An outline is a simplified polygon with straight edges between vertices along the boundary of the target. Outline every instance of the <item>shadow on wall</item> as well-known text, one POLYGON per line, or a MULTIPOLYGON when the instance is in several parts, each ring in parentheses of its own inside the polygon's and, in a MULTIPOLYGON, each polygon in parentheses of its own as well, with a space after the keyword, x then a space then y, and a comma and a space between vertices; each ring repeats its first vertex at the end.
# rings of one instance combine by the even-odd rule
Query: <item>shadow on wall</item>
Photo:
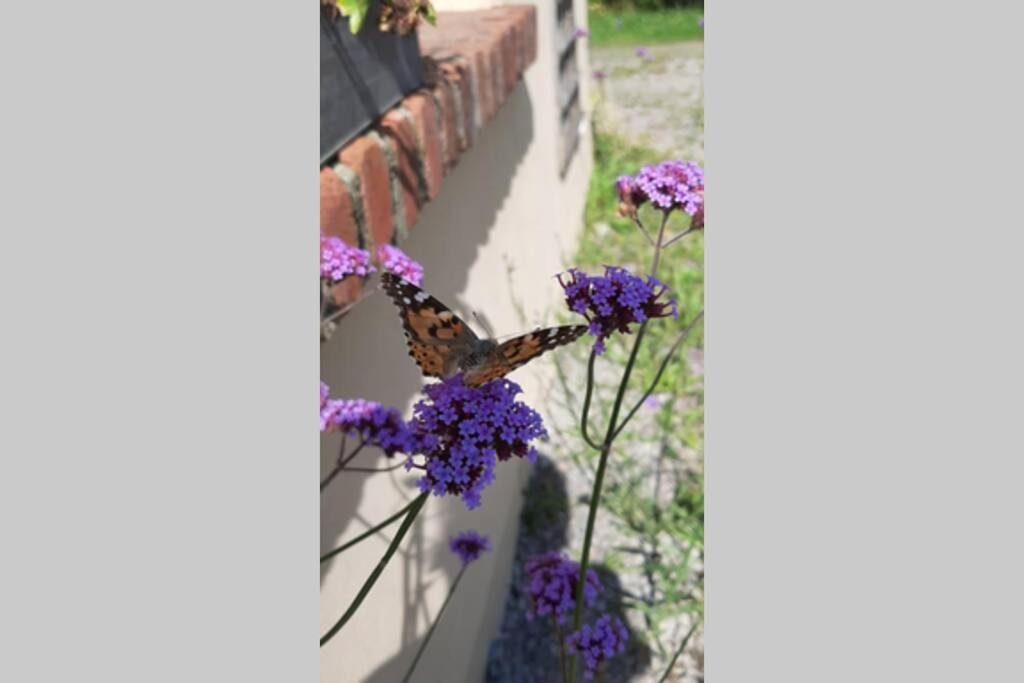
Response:
MULTIPOLYGON (((464 290, 468 272, 493 225, 496 214, 506 200, 513 177, 533 137, 532 103, 525 85, 520 83, 493 121, 481 131, 473 147, 464 154, 443 185, 437 199, 424 207, 419 222, 401 247, 423 266, 428 290, 453 307, 465 309, 456 293, 464 290)), ((398 315, 392 303, 377 289, 379 281, 375 276, 368 281, 366 298, 347 315, 330 341, 321 346, 321 378, 330 385, 334 398, 360 397, 403 408, 419 393, 424 380, 406 350, 398 315)), ((362 520, 356 516, 364 481, 370 476, 392 478, 397 492, 407 499, 415 495, 415 489, 403 484, 414 478, 400 469, 390 473, 342 473, 321 496, 321 553, 336 547, 345 531, 356 533, 380 520, 362 520)), ((321 477, 325 477, 334 466, 342 439, 334 435, 322 438, 321 477)), ((383 467, 397 462, 383 459, 378 450, 366 449, 350 465, 361 467, 383 467)))
MULTIPOLYGON (((424 267, 424 283, 431 293, 463 313, 469 313, 458 294, 465 289, 469 272, 494 225, 497 214, 508 198, 512 181, 534 137, 533 105, 525 84, 521 82, 497 114, 447 177, 436 200, 424 206, 418 222, 400 247, 424 267)), ((321 346, 321 377, 336 398, 363 398, 405 409, 419 397, 424 380, 408 354, 396 308, 379 289, 376 276, 368 282, 366 298, 343 319, 331 340, 321 346)), ((459 568, 444 544, 428 548, 422 531, 424 519, 442 520, 446 537, 467 527, 458 519, 462 502, 453 500, 450 505, 427 505, 388 568, 389 572, 402 571, 402 607, 394 616, 401 621, 401 652, 364 681, 399 681, 418 646, 416 623, 432 619, 421 599, 430 581, 451 580, 459 568)), ((321 495, 320 553, 325 553, 385 518, 388 513, 366 519, 358 513, 369 477, 373 477, 373 492, 394 501, 386 507, 393 512, 417 495, 416 476, 400 468, 386 473, 342 472, 321 495)), ((342 439, 337 434, 321 438, 321 479, 334 468, 342 439)), ((386 460, 377 449, 366 449, 350 463, 350 467, 379 468, 399 463, 398 459, 386 460)), ((389 541, 397 527, 386 528, 380 537, 389 541)), ((321 584, 330 569, 330 562, 321 565, 321 584)), ((487 495, 482 509, 468 514, 486 515, 487 495)), ((365 577, 352 577, 351 582, 361 582, 365 577)))

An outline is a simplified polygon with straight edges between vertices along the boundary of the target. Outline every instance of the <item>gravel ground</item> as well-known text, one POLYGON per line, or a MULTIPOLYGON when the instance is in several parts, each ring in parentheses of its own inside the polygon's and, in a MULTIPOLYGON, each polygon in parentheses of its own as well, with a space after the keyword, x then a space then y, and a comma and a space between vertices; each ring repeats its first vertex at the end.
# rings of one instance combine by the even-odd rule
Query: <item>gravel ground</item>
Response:
POLYGON ((702 40, 648 47, 649 58, 638 57, 633 47, 591 48, 591 67, 606 73, 607 77, 596 82, 599 95, 598 125, 604 125, 632 140, 676 158, 692 160, 702 165, 704 160, 703 117, 703 74, 704 48, 702 40))

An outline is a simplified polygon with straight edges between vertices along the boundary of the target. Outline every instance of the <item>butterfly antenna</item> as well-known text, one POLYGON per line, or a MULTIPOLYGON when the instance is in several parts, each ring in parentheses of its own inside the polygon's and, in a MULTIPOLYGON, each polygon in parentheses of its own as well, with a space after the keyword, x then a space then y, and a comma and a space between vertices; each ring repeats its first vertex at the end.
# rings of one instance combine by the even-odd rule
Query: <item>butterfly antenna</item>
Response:
POLYGON ((472 314, 474 318, 480 325, 484 330, 489 338, 494 338, 493 330, 491 328, 483 318, 474 311, 473 310, 472 314))

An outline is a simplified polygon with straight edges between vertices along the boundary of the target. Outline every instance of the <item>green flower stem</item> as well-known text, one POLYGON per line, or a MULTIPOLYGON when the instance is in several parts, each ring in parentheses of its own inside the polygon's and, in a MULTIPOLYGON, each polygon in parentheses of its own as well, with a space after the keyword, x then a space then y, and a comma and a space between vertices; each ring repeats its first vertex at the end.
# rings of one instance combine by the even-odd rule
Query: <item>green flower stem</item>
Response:
POLYGON ((396 521, 406 513, 418 501, 415 498, 404 507, 384 521, 369 529, 355 538, 347 542, 341 546, 328 552, 320 557, 320 564, 381 530, 396 521))
POLYGON ((593 441, 588 433, 589 412, 594 385, 594 370, 596 358, 596 352, 592 350, 589 357, 587 380, 584 401, 581 416, 581 432, 586 443, 596 450, 600 450, 601 446, 593 441))
MULTIPOLYGON (((583 613, 585 578, 588 567, 592 538, 609 454, 616 435, 617 421, 632 370, 649 321, 644 321, 638 330, 631 353, 624 370, 611 412, 607 431, 601 446, 599 462, 589 503, 587 524, 583 542, 577 590, 575 598, 576 602, 572 631, 578 631, 581 626, 583 613)), ((651 268, 651 276, 656 278, 669 214, 667 211, 662 218, 654 251, 651 268)), ((569 682, 575 679, 577 655, 573 654, 569 661, 569 682)), ((592 383, 592 377, 588 377, 588 383, 592 383)))
POLYGON ((704 312, 703 310, 694 317, 694 318, 681 333, 664 358, 654 379, 650 386, 645 393, 622 421, 615 433, 616 437, 656 388, 660 380, 663 373, 674 354, 693 328, 703 317, 704 312))
POLYGON ((674 654, 668 666, 663 674, 657 683, 664 683, 667 679, 673 668, 677 660, 685 648, 691 637, 701 622, 698 620, 693 623, 690 629, 684 637, 680 645, 674 654))
POLYGON ((427 646, 449 602, 454 594, 459 583, 468 565, 464 565, 454 580, 446 598, 436 616, 418 650, 406 674, 402 680, 402 683, 407 683, 411 678, 416 666, 427 646))
POLYGON ((692 227, 674 236, 665 242, 664 246, 666 247, 670 245, 689 234, 696 231, 697 229, 692 227))
POLYGON ((349 456, 344 457, 345 441, 343 438, 342 446, 340 450, 338 459, 335 467, 325 479, 321 482, 320 491, 322 492, 340 472, 344 469, 345 465, 353 459, 362 449, 367 443, 364 439, 349 456))
POLYGON ((360 590, 353 602, 339 620, 320 640, 321 648, 341 630, 350 618, 355 614, 392 557, 427 499, 429 493, 423 493, 413 501, 403 522, 387 550, 360 590))

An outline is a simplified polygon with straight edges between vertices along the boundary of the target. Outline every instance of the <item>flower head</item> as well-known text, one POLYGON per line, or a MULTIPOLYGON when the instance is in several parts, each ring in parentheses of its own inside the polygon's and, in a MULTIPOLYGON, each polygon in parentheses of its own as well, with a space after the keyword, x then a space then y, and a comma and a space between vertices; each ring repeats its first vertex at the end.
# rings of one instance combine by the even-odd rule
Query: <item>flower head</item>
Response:
POLYGON ((601 80, 605 79, 608 75, 606 71, 599 69, 595 69, 592 74, 594 78, 600 81, 601 80))
POLYGON ((334 282, 340 281, 347 276, 353 274, 364 277, 375 270, 370 263, 370 257, 368 252, 345 244, 340 238, 332 236, 326 238, 321 231, 320 240, 320 276, 334 282))
POLYGON ((620 200, 619 209, 620 215, 627 216, 635 216, 638 207, 644 203, 647 199, 646 195, 642 192, 634 177, 627 175, 623 175, 616 180, 615 187, 620 200))
POLYGON ((635 49, 636 56, 642 59, 647 60, 651 58, 650 53, 646 47, 640 46, 635 49))
POLYGON ((581 654, 584 662, 584 677, 588 679, 593 678, 598 666, 615 655, 624 651, 629 634, 620 618, 613 618, 606 614, 597 619, 593 625, 587 624, 583 625, 581 629, 568 635, 566 639, 566 644, 570 652, 581 654))
POLYGON ((447 380, 424 387, 426 398, 418 402, 414 408, 413 426, 421 442, 421 453, 427 457, 419 483, 420 490, 437 496, 460 495, 469 509, 479 506, 481 491, 494 480, 496 463, 514 456, 525 457, 532 462, 537 455, 531 441, 548 435, 539 415, 525 404, 514 399, 522 390, 518 385, 505 379, 492 381, 479 387, 466 387, 459 374, 447 380))
POLYGON ((589 37, 590 34, 587 30, 580 27, 577 27, 574 32, 572 36, 574 40, 577 39, 589 37))
POLYGON ((705 25, 704 19, 702 16, 698 21, 698 26, 703 29, 705 25))
POLYGON ((481 535, 473 530, 467 530, 450 539, 449 546, 450 550, 461 558, 463 565, 466 566, 475 560, 482 554, 491 550, 491 545, 488 537, 481 535))
POLYGON ((423 269, 421 265, 410 258, 398 248, 388 244, 382 244, 377 249, 376 254, 378 262, 387 271, 415 285, 421 286, 423 278, 423 269))
POLYGON ((620 198, 620 213, 624 215, 635 215, 636 208, 649 201, 657 209, 666 212, 681 210, 696 218, 699 212, 701 227, 703 223, 704 185, 704 171, 694 162, 675 161, 668 160, 655 165, 643 167, 636 176, 621 176, 615 184, 620 198))
POLYGON ((565 292, 567 304, 571 310, 584 316, 590 324, 589 332, 596 338, 594 349, 599 355, 604 352, 604 340, 616 331, 625 334, 631 333, 630 324, 641 323, 652 318, 672 316, 678 317, 677 305, 673 299, 661 300, 668 287, 649 275, 646 279, 638 277, 619 267, 605 266, 605 276, 590 276, 575 268, 569 269, 568 274, 572 278, 567 282, 562 280, 564 273, 557 277, 565 292))
MULTIPOLYGON (((552 615, 560 625, 575 608, 575 599, 579 584, 580 566, 556 550, 528 559, 524 566, 524 570, 527 576, 527 590, 531 598, 530 608, 527 617, 532 620, 536 616, 552 615)), ((584 604, 592 605, 601 589, 596 573, 588 568, 584 586, 584 604)))
POLYGON ((411 453, 418 449, 420 441, 409 425, 402 420, 400 413, 397 409, 362 399, 330 399, 328 386, 321 381, 320 392, 320 432, 339 432, 349 435, 358 435, 369 445, 379 447, 389 457, 398 452, 411 453))

